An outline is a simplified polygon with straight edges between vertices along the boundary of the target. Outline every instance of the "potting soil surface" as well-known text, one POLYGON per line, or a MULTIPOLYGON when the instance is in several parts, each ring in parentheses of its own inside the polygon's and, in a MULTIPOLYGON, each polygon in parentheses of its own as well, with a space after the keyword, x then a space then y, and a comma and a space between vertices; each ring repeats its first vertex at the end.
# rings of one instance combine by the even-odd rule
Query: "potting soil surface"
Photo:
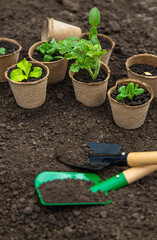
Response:
POLYGON ((40 185, 39 190, 42 198, 45 203, 92 203, 107 202, 109 201, 108 196, 107 196, 101 191, 95 192, 97 193, 92 192, 89 188, 96 184, 93 183, 95 182, 90 181, 75 179, 67 179, 59 180, 55 179, 57 180, 49 181, 40 185))
MULTIPOLYGON (((80 69, 78 73, 75 73, 74 78, 78 81, 87 83, 96 82, 101 82, 105 80, 107 76, 107 74, 101 67, 98 75, 96 78, 97 79, 92 79, 92 78, 89 74, 88 70, 84 69, 80 69)), ((94 69, 93 72, 94 74, 94 69)))
POLYGON ((13 43, 2 40, 0 42, 0 47, 2 47, 6 49, 5 54, 3 55, 7 55, 17 51, 19 48, 19 46, 13 43))
MULTIPOLYGON (((146 120, 143 126, 136 130, 125 130, 118 127, 114 122, 109 104, 108 97, 102 106, 95 108, 89 108, 76 101, 72 84, 67 72, 65 80, 57 85, 49 85, 47 89, 47 98, 45 103, 37 109, 28 110, 20 108, 16 103, 8 83, 0 83, 0 192, 0 240, 80 240, 135 240, 157 240, 157 173, 153 173, 130 185, 108 194, 112 200, 111 204, 100 206, 82 206, 48 207, 42 206, 35 189, 34 182, 37 175, 43 171, 63 171, 74 172, 79 170, 68 167, 56 160, 56 154, 60 154, 66 161, 74 160, 78 165, 88 161, 87 151, 88 153, 87 142, 90 141, 112 143, 118 143, 122 145, 122 151, 126 152, 143 151, 157 151, 157 99, 152 100, 146 120)), ((0 0, 0 7, 1 11, 0 18, 0 31, 2 36, 17 40, 23 47, 19 59, 28 58, 28 48, 41 39, 41 34, 45 19, 49 17, 81 27, 83 32, 89 31, 90 26, 88 20, 89 11, 94 6, 98 7, 101 13, 101 22, 98 28, 98 32, 110 36, 116 44, 111 56, 109 64, 111 71, 108 88, 112 87, 118 79, 127 77, 125 62, 132 55, 144 53, 157 54, 156 0, 134 0, 130 1, 124 0, 115 1, 111 0, 73 1, 63 0, 57 1, 33 0, 22 1, 0 0)), ((113 166, 96 173, 104 180, 124 170, 126 168, 113 166)))
MULTIPOLYGON (((42 75, 41 76, 37 78, 33 77, 28 77, 28 79, 25 79, 21 82, 35 82, 45 77, 47 73, 46 69, 42 67, 37 64, 33 64, 31 67, 30 74, 34 69, 34 67, 40 67, 42 70, 42 75)), ((13 70, 18 69, 19 69, 17 66, 11 69, 10 68, 8 72, 8 76, 10 79, 10 75, 13 70)), ((25 75, 24 71, 23 74, 25 75)))
MULTIPOLYGON (((44 56, 44 55, 37 50, 35 50, 32 57, 36 60, 42 62, 43 62, 44 56)), ((62 55, 58 52, 56 52, 51 56, 53 57, 52 61, 49 62, 51 62, 61 60, 57 58, 53 58, 55 57, 60 56, 62 55)))
MULTIPOLYGON (((143 92, 144 93, 142 93, 139 95, 134 95, 134 96, 131 100, 127 97, 121 100, 118 100, 118 102, 124 103, 129 106, 136 106, 144 104, 148 102, 150 98, 150 94, 145 88, 143 92)), ((118 95, 121 93, 117 90, 122 86, 128 87, 124 84, 117 86, 116 90, 111 94, 111 97, 116 100, 117 95, 118 95)))
POLYGON ((143 64, 135 64, 131 66, 130 65, 130 69, 131 71, 141 75, 148 76, 148 77, 153 76, 157 76, 157 67, 149 65, 143 64))

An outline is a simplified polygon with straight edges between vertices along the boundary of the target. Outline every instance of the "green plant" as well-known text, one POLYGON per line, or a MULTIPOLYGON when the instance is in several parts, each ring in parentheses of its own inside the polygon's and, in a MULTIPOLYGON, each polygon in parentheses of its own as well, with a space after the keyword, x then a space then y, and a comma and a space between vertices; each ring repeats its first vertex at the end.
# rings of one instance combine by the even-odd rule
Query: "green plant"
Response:
POLYGON ((31 63, 27 63, 29 62, 24 58, 22 61, 17 64, 17 66, 18 68, 13 70, 10 75, 10 79, 14 81, 20 82, 24 80, 25 78, 26 80, 30 77, 38 78, 39 77, 42 75, 42 68, 38 67, 33 67, 35 68, 31 71, 32 64, 31 63))
POLYGON ((51 43, 49 43, 46 41, 42 44, 36 48, 36 49, 44 55, 43 62, 49 62, 53 60, 54 59, 61 59, 64 57, 60 56, 53 56, 55 57, 51 56, 56 52, 58 51, 56 42, 54 38, 49 42, 51 43))
POLYGON ((121 86, 118 90, 119 93, 121 93, 117 95, 116 100, 120 101, 121 100, 127 97, 131 100, 133 99, 134 95, 137 95, 135 96, 142 94, 144 91, 144 89, 140 88, 138 88, 138 84, 135 85, 135 87, 133 82, 131 82, 126 86, 128 87, 124 86, 121 86))
POLYGON ((105 52, 106 54, 106 49, 102 50, 101 47, 100 43, 97 38, 97 27, 100 22, 100 14, 98 9, 97 8, 93 8, 90 12, 89 17, 89 21, 92 26, 90 30, 90 34, 89 38, 90 40, 83 39, 79 40, 79 39, 75 37, 71 37, 57 42, 57 47, 60 53, 65 55, 63 56, 68 60, 75 60, 75 63, 71 63, 70 70, 74 72, 78 72, 80 68, 83 69, 87 69, 92 79, 95 80, 97 77, 99 73, 100 67, 100 58, 105 52))
POLYGON ((6 49, 2 47, 0 47, 0 55, 4 55, 6 51, 6 49))

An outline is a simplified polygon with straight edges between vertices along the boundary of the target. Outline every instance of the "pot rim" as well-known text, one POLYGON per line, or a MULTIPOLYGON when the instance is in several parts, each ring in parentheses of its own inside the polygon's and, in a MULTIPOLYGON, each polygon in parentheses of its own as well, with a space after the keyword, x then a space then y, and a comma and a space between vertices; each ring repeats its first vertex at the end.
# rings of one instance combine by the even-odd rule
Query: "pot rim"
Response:
POLYGON ((8 76, 8 71, 18 65, 16 64, 15 64, 7 68, 5 72, 5 76, 7 80, 14 84, 25 85, 33 85, 39 83, 43 81, 47 78, 48 78, 49 74, 49 68, 45 65, 36 61, 28 61, 29 63, 36 64, 42 67, 46 70, 47 73, 46 76, 36 81, 32 82, 18 82, 11 80, 8 76))
POLYGON ((107 95, 108 93, 108 98, 113 102, 120 105, 125 106, 127 108, 133 109, 134 108, 138 108, 142 106, 142 107, 149 104, 152 100, 154 96, 152 88, 147 84, 138 80, 129 78, 129 79, 124 78, 122 79, 117 80, 115 85, 109 89, 107 95), (142 87, 143 87, 149 92, 151 97, 150 97, 149 101, 143 104, 136 106, 129 106, 124 103, 119 102, 111 97, 111 93, 113 93, 119 83, 126 83, 126 84, 130 82, 138 83, 142 87))
MULTIPOLYGON (((130 65, 129 63, 132 59, 136 58, 137 59, 139 57, 149 57, 156 58, 157 61, 157 56, 152 54, 144 53, 145 54, 140 54, 134 55, 128 58, 125 63, 127 70, 129 71, 136 76, 145 78, 146 79, 150 79, 151 77, 151 81, 152 80, 157 78, 157 74, 156 76, 149 76, 141 75, 132 71, 130 68, 130 66, 132 66, 133 64, 130 65)), ((152 66, 151 64, 150 66, 152 66)))
POLYGON ((106 72, 107 76, 103 81, 99 82, 92 82, 88 83, 84 82, 81 82, 77 80, 73 77, 75 73, 70 70, 69 71, 69 75, 72 80, 80 84, 88 85, 89 86, 100 85, 104 83, 105 82, 107 82, 110 77, 110 68, 105 64, 101 61, 100 60, 101 65, 101 69, 102 67, 105 72, 106 72))
POLYGON ((15 52, 5 55, 0 55, 0 58, 9 57, 7 56, 13 55, 21 51, 22 50, 22 46, 15 40, 10 38, 0 37, 0 41, 3 41, 10 42, 18 46, 19 47, 15 52))
MULTIPOLYGON (((115 46, 115 42, 109 37, 108 36, 101 33, 98 33, 97 36, 100 36, 108 40, 111 44, 111 48, 106 49, 107 51, 112 50, 113 50, 113 49, 115 46)), ((83 33, 81 34, 81 38, 86 35, 87 35, 91 34, 88 32, 83 33)))
POLYGON ((37 61, 36 62, 48 65, 55 64, 60 62, 66 60, 66 58, 63 58, 56 61, 50 62, 43 62, 39 61, 32 57, 33 54, 35 49, 36 49, 36 47, 40 45, 46 41, 47 40, 42 40, 44 41, 40 41, 35 43, 29 48, 28 53, 29 58, 33 61, 37 61), (32 55, 31 53, 32 50, 32 55))

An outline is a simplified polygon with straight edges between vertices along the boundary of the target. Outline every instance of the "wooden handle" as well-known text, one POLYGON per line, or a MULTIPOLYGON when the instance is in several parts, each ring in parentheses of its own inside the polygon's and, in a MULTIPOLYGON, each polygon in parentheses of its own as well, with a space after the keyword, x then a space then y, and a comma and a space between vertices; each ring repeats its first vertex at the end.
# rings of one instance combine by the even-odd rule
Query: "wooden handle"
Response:
POLYGON ((129 184, 140 179, 145 176, 157 170, 157 165, 149 165, 147 166, 135 167, 128 169, 124 171, 123 172, 124 175, 128 183, 129 184))
POLYGON ((128 154, 127 157, 127 162, 130 167, 138 166, 149 165, 157 165, 157 151, 152 151, 148 152, 133 152, 128 154))

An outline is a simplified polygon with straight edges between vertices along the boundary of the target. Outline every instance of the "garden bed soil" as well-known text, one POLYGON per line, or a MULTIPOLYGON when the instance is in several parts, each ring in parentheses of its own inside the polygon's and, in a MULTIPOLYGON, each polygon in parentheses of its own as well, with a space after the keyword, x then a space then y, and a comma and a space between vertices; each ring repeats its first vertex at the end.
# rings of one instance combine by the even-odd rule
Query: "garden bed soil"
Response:
MULTIPOLYGON (((144 91, 142 94, 135 96, 135 94, 132 100, 128 99, 130 98, 125 98, 123 99, 118 101, 119 102, 124 103, 129 106, 136 106, 144 104, 149 101, 150 97, 151 97, 149 91, 148 92, 145 88, 144 91)), ((115 91, 111 94, 111 97, 117 101, 116 98, 118 94, 119 95, 120 94, 118 90, 121 86, 125 86, 125 87, 128 85, 122 84, 121 85, 117 85, 117 87, 115 91)))
POLYGON ((90 190, 89 188, 93 186, 95 182, 90 181, 75 179, 67 179, 59 180, 55 179, 57 180, 49 181, 40 185, 39 190, 42 198, 45 203, 93 203, 108 202, 107 197, 103 192, 99 191, 95 193, 90 190))
MULTIPOLYGON (((143 126, 136 130, 127 130, 119 128, 114 122, 108 100, 106 99, 105 104, 96 108, 89 108, 76 101, 72 83, 67 73, 65 80, 57 85, 50 85, 47 89, 47 98, 45 102, 40 108, 29 110, 20 108, 16 103, 8 83, 0 83, 0 187, 1 191, 0 200, 0 240, 80 240, 129 240, 156 240, 157 232, 157 173, 153 173, 146 177, 130 185, 108 194, 108 198, 113 199, 111 204, 100 206, 86 206, 46 207, 41 204, 35 189, 34 182, 37 175, 44 171, 63 171, 74 172, 79 170, 68 167, 56 160, 56 152, 60 153, 67 161, 73 160, 79 165, 84 162, 87 157, 87 141, 114 143, 122 144, 122 151, 126 152, 143 151, 157 151, 157 136, 156 132, 157 126, 157 99, 152 100, 146 120, 143 126)), ((23 1, 1 0, 0 28, 1 36, 16 39, 23 47, 20 56, 21 61, 25 56, 28 61, 28 48, 40 40, 44 21, 48 17, 53 17, 58 20, 73 24, 82 28, 82 32, 88 32, 90 27, 88 20, 89 11, 94 6, 98 7, 101 13, 101 23, 98 27, 98 32, 110 36, 116 43, 109 64, 111 71, 108 89, 113 86, 118 79, 126 78, 127 74, 125 65, 126 59, 135 54, 148 53, 157 55, 157 44, 156 15, 155 0, 131 0, 128 5, 128 0, 110 1, 99 0, 87 1, 56 1, 33 0, 23 1)), ((112 166, 97 172, 101 179, 106 179, 126 169, 125 167, 112 166)))
POLYGON ((157 76, 157 67, 155 67, 150 65, 142 64, 135 64, 129 67, 131 71, 136 73, 140 75, 147 76, 157 76))
MULTIPOLYGON (((25 79, 21 82, 35 82, 39 80, 44 78, 45 77, 47 73, 46 69, 36 64, 33 64, 31 67, 31 71, 30 72, 34 70, 34 67, 38 67, 42 68, 42 75, 41 76, 37 78, 33 77, 29 77, 28 79, 25 79)), ((18 69, 20 68, 17 67, 13 67, 15 68, 9 69, 8 74, 8 76, 10 79, 10 75, 13 70, 18 69)), ((23 74, 25 74, 24 71, 23 74)))
MULTIPOLYGON (((35 50, 32 56, 32 58, 34 58, 36 60, 45 63, 43 62, 44 56, 44 55, 37 50, 35 50)), ((62 56, 59 52, 55 52, 52 56, 52 57, 61 56, 62 56)), ((61 59, 55 58, 50 61, 51 62, 52 62, 60 60, 61 59)))
POLYGON ((6 49, 5 54, 2 55, 2 56, 11 54, 15 52, 19 49, 19 46, 10 42, 5 41, 1 40, 0 43, 0 47, 2 47, 6 49))
POLYGON ((99 74, 98 74, 97 78, 93 80, 88 71, 89 70, 84 69, 80 69, 78 73, 75 73, 74 77, 77 81, 81 82, 90 83, 95 82, 99 82, 103 81, 107 78, 107 74, 104 70, 100 68, 99 74))

